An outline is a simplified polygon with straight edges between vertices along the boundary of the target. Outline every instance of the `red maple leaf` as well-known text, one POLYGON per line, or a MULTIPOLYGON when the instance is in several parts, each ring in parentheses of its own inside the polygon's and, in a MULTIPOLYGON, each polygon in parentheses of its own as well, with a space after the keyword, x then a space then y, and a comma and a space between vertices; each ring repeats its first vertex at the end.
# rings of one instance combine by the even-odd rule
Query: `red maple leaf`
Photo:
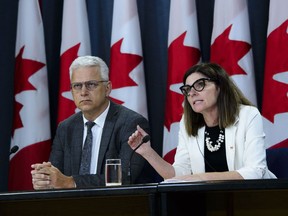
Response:
POLYGON ((15 130, 19 128, 22 128, 23 126, 23 125, 20 115, 20 110, 22 109, 23 105, 18 102, 14 100, 14 114, 13 129, 12 133, 14 137, 15 130))
POLYGON ((14 93, 15 95, 21 92, 21 91, 30 90, 36 90, 36 88, 28 81, 29 77, 39 70, 46 65, 43 63, 28 59, 23 59, 22 57, 24 50, 25 45, 20 49, 19 53, 16 58, 15 69, 14 89, 14 93))
POLYGON ((288 102, 287 98, 288 86, 286 83, 277 81, 272 77, 275 75, 282 72, 288 71, 288 37, 287 33, 288 23, 288 19, 280 25, 280 26, 270 33, 267 38, 266 59, 265 70, 264 85, 263 98, 262 111, 262 115, 270 121, 274 123, 274 115, 281 113, 288 112, 288 102))
POLYGON ((119 100, 110 96, 110 99, 114 102, 118 104, 123 104, 125 102, 120 100, 119 100))
POLYGON ((15 66, 14 88, 14 113, 13 130, 13 134, 16 129, 23 127, 22 121, 19 113, 23 106, 18 102, 15 99, 16 94, 17 94, 23 91, 32 90, 36 90, 36 88, 28 81, 29 77, 38 71, 43 67, 45 66, 45 64, 40 62, 35 61, 30 59, 26 59, 22 58, 25 46, 23 46, 16 57, 15 66))
POLYGON ((57 121, 58 123, 67 118, 71 115, 75 113, 76 106, 75 105, 74 101, 64 97, 61 95, 65 92, 69 92, 70 90, 70 79, 69 68, 72 63, 78 56, 78 51, 80 47, 80 43, 79 43, 74 46, 68 49, 61 55, 60 76, 60 83, 58 100, 58 116, 57 121))
POLYGON ((111 47, 111 52, 110 73, 110 80, 112 81, 113 89, 115 89, 130 86, 137 86, 137 82, 136 84, 129 76, 129 73, 138 65, 139 65, 142 60, 142 56, 137 55, 128 53, 121 53, 121 46, 123 41, 123 37, 111 47))
POLYGON ((233 75, 241 74, 246 75, 247 73, 238 65, 238 61, 245 55, 249 52, 251 46, 249 43, 242 41, 238 41, 229 39, 229 36, 232 26, 231 24, 225 31, 216 38, 214 42, 211 46, 211 56, 210 61, 213 62, 220 64, 226 71, 230 76, 233 75))
POLYGON ((288 148, 288 139, 286 139, 270 147, 271 149, 280 148, 288 148))
POLYGON ((176 39, 171 43, 168 49, 168 75, 167 79, 166 102, 165 120, 164 124, 169 131, 172 123, 180 121, 183 110, 182 105, 184 98, 181 94, 171 91, 170 86, 174 84, 182 83, 183 76, 188 69, 195 64, 200 60, 200 50, 196 48, 187 46, 184 45, 184 40, 187 32, 185 32, 176 39))

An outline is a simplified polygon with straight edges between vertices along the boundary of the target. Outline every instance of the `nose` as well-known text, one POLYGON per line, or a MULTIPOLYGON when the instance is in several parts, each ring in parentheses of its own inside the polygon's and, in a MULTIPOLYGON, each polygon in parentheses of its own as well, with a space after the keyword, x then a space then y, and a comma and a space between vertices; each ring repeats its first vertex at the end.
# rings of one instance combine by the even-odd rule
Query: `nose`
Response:
POLYGON ((85 85, 83 85, 80 91, 81 91, 81 94, 85 94, 86 95, 89 91, 85 85))
POLYGON ((187 96, 192 96, 197 94, 198 92, 193 88, 191 88, 190 91, 189 91, 187 96))

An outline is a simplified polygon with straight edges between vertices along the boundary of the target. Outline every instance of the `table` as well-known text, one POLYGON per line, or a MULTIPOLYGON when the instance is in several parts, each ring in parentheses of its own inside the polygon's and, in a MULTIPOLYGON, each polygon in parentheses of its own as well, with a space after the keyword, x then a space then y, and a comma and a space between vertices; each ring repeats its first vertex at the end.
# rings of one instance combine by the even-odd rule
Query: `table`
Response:
POLYGON ((78 215, 125 215, 156 216, 160 215, 167 216, 181 215, 214 216, 222 215, 233 216, 243 215, 248 216, 256 215, 266 216, 270 215, 277 216, 288 216, 288 179, 265 179, 261 180, 240 180, 218 181, 195 182, 173 183, 159 183, 132 185, 127 185, 111 187, 101 187, 82 189, 52 190, 34 191, 22 191, 16 192, 0 193, 0 216, 13 215, 22 215, 51 215, 55 216, 60 215, 67 215, 71 216, 78 215))
POLYGON ((157 215, 155 202, 156 200, 155 196, 158 184, 147 184, 143 185, 130 185, 126 186, 104 187, 81 189, 51 190, 35 191, 25 191, 4 193, 0 193, 0 215, 3 216, 9 215, 10 216, 23 216, 27 215, 31 216, 54 215, 52 216, 62 215, 76 216, 83 215, 128 215, 157 215))
POLYGON ((284 179, 265 179, 261 180, 240 180, 218 181, 197 182, 191 183, 180 183, 158 184, 158 193, 161 194, 160 198, 162 203, 161 210, 161 215, 187 215, 187 211, 191 215, 230 215, 237 216, 235 215, 256 216, 254 215, 269 216, 288 215, 288 180, 284 179))

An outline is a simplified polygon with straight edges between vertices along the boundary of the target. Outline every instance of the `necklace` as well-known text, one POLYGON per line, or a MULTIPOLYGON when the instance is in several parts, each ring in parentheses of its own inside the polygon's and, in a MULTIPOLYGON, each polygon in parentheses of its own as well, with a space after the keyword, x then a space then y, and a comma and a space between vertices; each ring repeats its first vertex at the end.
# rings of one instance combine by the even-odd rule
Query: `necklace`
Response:
POLYGON ((224 137, 224 132, 221 128, 220 131, 217 141, 216 139, 216 143, 218 143, 213 146, 213 144, 212 146, 213 142, 211 140, 209 132, 205 131, 206 139, 205 137, 205 142, 207 147, 210 152, 218 151, 220 149, 221 145, 224 141, 225 135, 224 137))

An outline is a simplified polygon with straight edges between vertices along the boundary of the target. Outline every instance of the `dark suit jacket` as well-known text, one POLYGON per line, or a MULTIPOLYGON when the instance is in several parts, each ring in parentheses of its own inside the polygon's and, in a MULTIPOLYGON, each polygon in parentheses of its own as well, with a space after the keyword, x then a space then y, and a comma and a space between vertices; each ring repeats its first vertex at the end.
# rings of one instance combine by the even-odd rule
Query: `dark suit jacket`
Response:
MULTIPOLYGON (((128 174, 129 161, 132 151, 127 142, 130 135, 136 130, 136 126, 140 125, 145 131, 149 132, 149 125, 147 119, 135 112, 121 105, 116 104, 111 101, 109 110, 106 119, 103 130, 99 152, 97 171, 96 174, 84 175, 78 175, 79 171, 82 151, 84 125, 81 111, 71 116, 59 124, 53 143, 49 161, 63 173, 64 175, 73 176, 74 180, 76 183, 77 187, 89 187, 105 185, 105 160, 109 158, 120 158, 122 163, 122 180, 123 184, 128 184, 130 181, 128 174)), ((146 161, 139 154, 135 153, 132 158, 131 167, 132 183, 142 182, 141 183, 153 181, 153 177, 149 177, 145 176, 144 165, 146 168, 146 161), (139 179, 141 174, 144 179, 139 179)))

